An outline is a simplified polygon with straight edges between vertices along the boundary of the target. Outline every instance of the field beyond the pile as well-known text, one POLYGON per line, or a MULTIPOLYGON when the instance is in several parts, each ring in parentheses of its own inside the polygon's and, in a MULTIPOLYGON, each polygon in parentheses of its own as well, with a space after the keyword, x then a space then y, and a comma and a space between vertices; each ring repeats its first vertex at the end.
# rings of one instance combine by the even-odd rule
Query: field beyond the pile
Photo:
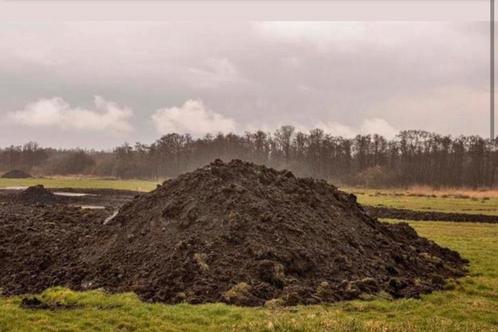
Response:
POLYGON ((47 188, 69 188, 92 189, 111 189, 124 190, 141 191, 145 192, 150 191, 156 188, 156 185, 160 183, 159 181, 145 180, 132 180, 110 179, 99 178, 77 177, 46 177, 42 178, 36 178, 16 179, 0 178, 0 188, 15 187, 26 187, 40 184, 45 186, 47 188))

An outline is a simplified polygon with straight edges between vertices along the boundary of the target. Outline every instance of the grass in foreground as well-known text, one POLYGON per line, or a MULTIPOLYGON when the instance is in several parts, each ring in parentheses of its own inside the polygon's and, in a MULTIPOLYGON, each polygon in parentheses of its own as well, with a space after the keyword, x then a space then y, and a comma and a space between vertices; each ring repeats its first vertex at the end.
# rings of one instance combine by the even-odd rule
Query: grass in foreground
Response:
POLYGON ((288 308, 243 308, 221 304, 197 305, 176 305, 148 304, 141 302, 132 294, 109 295, 100 291, 76 292, 61 288, 56 288, 45 291, 42 296, 45 300, 75 305, 73 309, 47 310, 28 310, 19 308, 20 297, 0 297, 0 331, 226 331, 316 331, 320 330, 341 331, 498 331, 498 241, 498 225, 438 222, 411 223, 420 234, 458 251, 471 262, 469 275, 449 285, 450 290, 424 296, 420 299, 355 301, 315 306, 300 306, 288 308))

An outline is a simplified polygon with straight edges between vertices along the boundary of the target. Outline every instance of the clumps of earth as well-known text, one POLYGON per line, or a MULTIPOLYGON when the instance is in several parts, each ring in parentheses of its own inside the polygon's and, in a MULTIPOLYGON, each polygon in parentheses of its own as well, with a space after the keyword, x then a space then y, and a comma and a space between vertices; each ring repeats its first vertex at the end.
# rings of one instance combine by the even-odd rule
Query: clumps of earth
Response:
POLYGON ((14 197, 14 201, 18 203, 31 204, 53 204, 57 202, 57 198, 55 194, 48 190, 42 185, 34 185, 36 186, 31 186, 21 192, 14 197))
POLYGON ((107 214, 105 210, 91 210, 61 205, 21 204, 0 204, 0 293, 4 295, 39 293, 50 287, 60 285, 71 287, 77 289, 82 277, 87 273, 88 267, 82 266, 80 250, 92 245, 97 233, 101 230, 101 225, 107 214))
POLYGON ((1 176, 3 178, 31 178, 32 176, 28 173, 22 170, 11 170, 1 176))
POLYGON ((207 166, 165 182, 154 191, 140 196, 123 206, 118 214, 97 233, 91 245, 81 251, 78 277, 73 276, 70 286, 84 289, 102 287, 111 291, 135 291, 142 299, 170 303, 187 302, 192 303, 223 302, 240 305, 255 306, 267 304, 291 305, 330 302, 380 295, 396 298, 413 297, 443 288, 446 279, 464 276, 466 260, 457 253, 419 236, 407 223, 385 224, 371 218, 357 202, 355 196, 341 191, 324 181, 307 178, 296 178, 290 171, 280 171, 237 160, 227 163, 217 160, 207 166))
MULTIPOLYGON (((145 300, 172 303, 186 302, 193 303, 222 302, 246 306, 311 304, 377 296, 388 297, 413 297, 443 288, 447 279, 464 276, 466 261, 459 254, 420 237, 408 224, 384 224, 369 216, 352 195, 343 192, 324 181, 307 178, 296 178, 290 171, 281 171, 236 160, 227 163, 217 160, 207 166, 165 182, 154 191, 136 197, 121 207, 118 214, 109 219, 109 212, 104 210, 85 210, 60 204, 51 205, 10 203, 0 205, 0 286, 4 295, 36 293, 53 286, 64 286, 79 290, 102 288, 112 292, 133 291, 145 300)), ((46 195, 45 188, 38 186, 19 194, 28 196, 33 192, 38 201, 41 194, 46 195)))

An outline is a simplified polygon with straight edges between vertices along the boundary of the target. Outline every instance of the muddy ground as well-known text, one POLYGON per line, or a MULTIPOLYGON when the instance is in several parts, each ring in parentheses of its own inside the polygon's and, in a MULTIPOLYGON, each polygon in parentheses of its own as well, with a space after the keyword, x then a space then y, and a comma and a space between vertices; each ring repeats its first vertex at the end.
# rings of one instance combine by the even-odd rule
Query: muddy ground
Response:
POLYGON ((466 260, 456 253, 420 237, 406 224, 389 225, 376 221, 375 217, 417 220, 432 220, 498 222, 495 216, 413 211, 359 206, 355 198, 322 181, 295 178, 293 174, 237 161, 229 164, 216 162, 197 171, 166 182, 151 193, 104 189, 57 189, 47 193, 38 191, 40 202, 31 193, 28 200, 19 200, 20 190, 0 190, 0 291, 6 295, 36 293, 53 286, 64 286, 79 290, 102 288, 113 292, 134 291, 144 300, 172 303, 185 302, 194 303, 221 302, 253 306, 273 302, 285 305, 308 304, 362 298, 380 293, 394 297, 413 297, 443 288, 447 279, 464 276, 466 260), (109 221, 109 217, 119 210, 119 214, 109 221))
POLYGON ((3 294, 17 294, 41 292, 48 287, 59 285, 73 285, 78 283, 81 277, 80 270, 83 274, 87 267, 81 265, 80 258, 80 249, 92 244, 96 235, 101 229, 102 223, 110 212, 105 210, 84 210, 79 208, 60 205, 45 205, 39 204, 31 205, 6 202, 0 202, 0 288, 3 294))
POLYGON ((76 289, 102 288, 115 292, 134 291, 144 300, 172 303, 185 302, 194 303, 223 302, 241 305, 262 305, 269 301, 286 305, 319 303, 351 299, 382 293, 394 297, 412 297, 443 288, 446 279, 464 275, 466 261, 457 253, 418 236, 407 224, 390 225, 381 223, 368 215, 354 197, 323 181, 297 178, 289 171, 279 171, 239 161, 228 163, 217 161, 198 170, 168 181, 152 192, 139 195, 133 192, 85 190, 86 196, 57 195, 56 204, 18 203, 5 192, 0 195, 0 269, 5 272, 0 275, 0 289, 6 294, 35 293, 52 286, 61 285, 76 289), (98 205, 106 208, 94 210, 78 208, 87 205, 98 205), (119 213, 114 219, 104 222, 119 207, 119 213))
MULTIPOLYGON (((39 196, 33 196, 29 195, 25 203, 29 204, 44 203, 78 207, 97 208, 104 208, 109 210, 113 210, 117 209, 125 203, 144 193, 134 191, 107 189, 90 189, 68 188, 46 188, 52 193, 54 197, 48 201, 39 196)), ((0 202, 8 203, 9 202, 15 202, 20 203, 18 197, 23 195, 23 190, 17 189, 0 189, 0 202)))

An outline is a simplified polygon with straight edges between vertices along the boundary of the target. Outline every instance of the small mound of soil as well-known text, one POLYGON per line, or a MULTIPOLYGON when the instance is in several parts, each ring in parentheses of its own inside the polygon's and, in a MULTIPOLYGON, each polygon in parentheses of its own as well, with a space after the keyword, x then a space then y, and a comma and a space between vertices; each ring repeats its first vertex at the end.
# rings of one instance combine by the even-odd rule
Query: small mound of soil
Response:
POLYGON ((6 173, 1 176, 3 178, 32 178, 32 176, 28 173, 24 171, 20 170, 12 170, 6 173))
POLYGON ((28 188, 15 196, 14 200, 19 203, 32 204, 53 204, 57 202, 57 197, 53 193, 46 189, 45 189, 43 185, 35 185, 28 188))
POLYGON ((358 298, 381 292, 396 297, 413 297, 443 287, 446 278, 463 276, 466 262, 457 253, 418 236, 408 224, 383 224, 370 217, 356 201, 356 196, 342 192, 324 181, 307 178, 296 178, 290 171, 280 171, 236 160, 226 164, 219 160, 209 165, 166 182, 155 190, 143 195, 124 205, 117 216, 98 234, 93 245, 83 250, 81 266, 91 267, 82 277, 80 285, 90 285, 114 291, 134 291, 144 299, 169 303, 188 302, 192 303, 223 302, 241 305, 262 305, 268 301, 287 305, 319 303, 358 298))

